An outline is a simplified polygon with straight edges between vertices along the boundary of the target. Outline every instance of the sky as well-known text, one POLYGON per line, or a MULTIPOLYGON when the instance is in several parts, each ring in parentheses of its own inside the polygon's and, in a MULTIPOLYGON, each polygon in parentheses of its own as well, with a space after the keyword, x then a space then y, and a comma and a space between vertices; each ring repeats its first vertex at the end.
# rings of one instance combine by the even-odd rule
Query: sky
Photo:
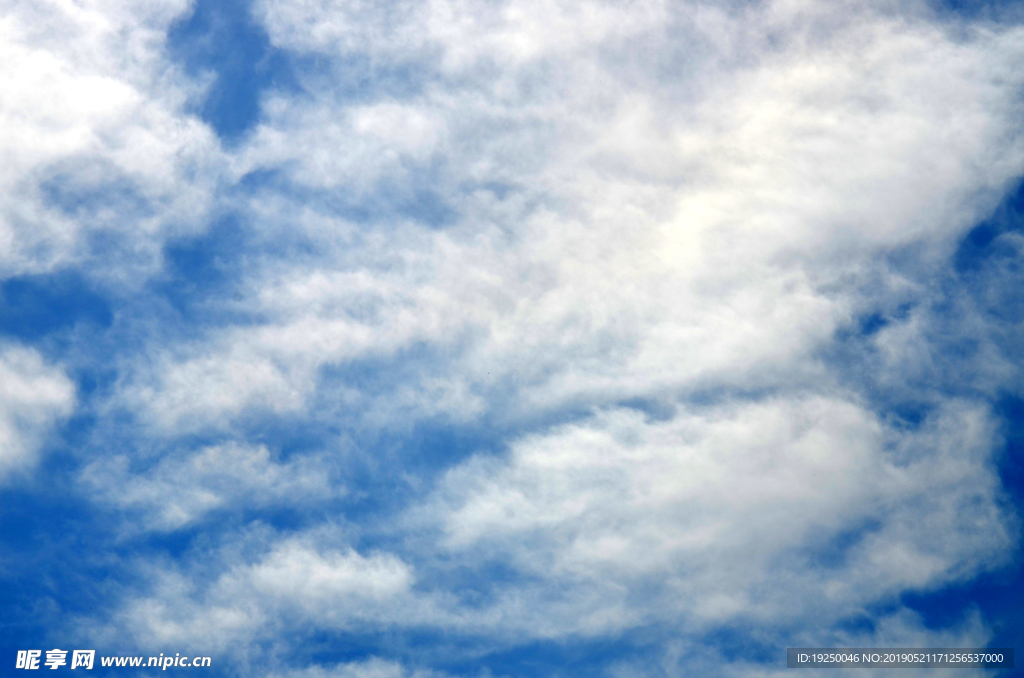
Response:
MULTIPOLYGON (((219 678, 771 677, 785 672, 785 647, 1014 647, 1024 628, 1024 6, 1019 2, 899 0, 2 0, 0 24, 0 673, 13 676, 17 650, 94 649, 98 656, 206 655, 210 668, 167 670, 219 678)), ((158 675, 152 671, 99 667, 94 675, 158 675)), ((1010 677, 1014 671, 957 671, 957 675, 1010 677)))

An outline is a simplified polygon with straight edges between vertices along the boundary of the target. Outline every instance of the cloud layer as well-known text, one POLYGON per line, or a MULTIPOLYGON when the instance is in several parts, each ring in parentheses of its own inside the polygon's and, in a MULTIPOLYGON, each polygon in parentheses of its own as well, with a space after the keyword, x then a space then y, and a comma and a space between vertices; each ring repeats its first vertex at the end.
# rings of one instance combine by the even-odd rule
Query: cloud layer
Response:
POLYGON ((1019 217, 1005 202, 1024 172, 1024 26, 1006 13, 963 18, 924 3, 757 2, 261 1, 221 18, 258 27, 279 77, 259 92, 259 120, 230 144, 196 113, 216 76, 177 64, 166 40, 198 8, 166 2, 140 10, 115 3, 12 5, 0 47, 13 65, 0 113, 5 125, 1 263, 6 279, 73 270, 112 305, 109 327, 80 327, 0 355, 5 468, 25 467, 53 425, 78 410, 93 422, 73 438, 73 493, 107 523, 100 538, 119 548, 116 595, 101 613, 79 615, 64 632, 99 643, 118 638, 142 651, 172 645, 217 651, 225 675, 424 677, 514 671, 499 658, 545 644, 619 643, 621 655, 587 667, 614 675, 760 675, 778 668, 756 648, 831 644, 948 645, 988 643, 989 620, 971 614, 938 627, 911 610, 903 598, 965 583, 1015 562, 1019 525, 996 462, 1006 440, 996 401, 1020 392, 1019 217), (961 260, 980 223, 990 224, 992 256, 972 271, 961 260), (79 406, 61 363, 99 379, 79 406), (728 634, 744 635, 743 650, 728 654, 728 634))

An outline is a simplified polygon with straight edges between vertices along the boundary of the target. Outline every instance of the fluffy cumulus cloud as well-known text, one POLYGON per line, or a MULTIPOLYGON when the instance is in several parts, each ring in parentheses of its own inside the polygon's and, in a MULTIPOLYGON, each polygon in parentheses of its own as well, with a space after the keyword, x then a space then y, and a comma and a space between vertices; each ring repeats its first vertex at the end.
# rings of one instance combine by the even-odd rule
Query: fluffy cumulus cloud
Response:
MULTIPOLYGON (((162 651, 171 646, 214 652, 223 675, 410 678, 450 675, 562 675, 568 670, 613 676, 762 675, 783 670, 769 649, 790 646, 985 646, 996 622, 978 609, 933 620, 907 601, 1012 567, 1019 552, 1019 522, 998 462, 1007 443, 1006 400, 1021 397, 1019 180, 1024 171, 1024 22, 997 6, 966 16, 928 2, 715 2, 259 0, 215 11, 208 4, 12 3, 0 45, 13 67, 0 109, 5 121, 1 263, 6 277, 74 270, 108 296, 113 319, 107 328, 74 327, 3 354, 0 434, 33 441, 75 406, 74 386, 53 365, 66 358, 89 378, 81 429, 66 437, 77 465, 68 489, 106 526, 96 530, 116 552, 102 612, 80 613, 59 627, 72 637, 162 651), (259 48, 247 86, 259 109, 253 125, 227 142, 200 112, 202 99, 239 69, 232 59, 198 70, 181 65, 167 35, 213 45, 226 24, 259 48)), ((30 459, 36 442, 14 442, 2 459, 30 459)))

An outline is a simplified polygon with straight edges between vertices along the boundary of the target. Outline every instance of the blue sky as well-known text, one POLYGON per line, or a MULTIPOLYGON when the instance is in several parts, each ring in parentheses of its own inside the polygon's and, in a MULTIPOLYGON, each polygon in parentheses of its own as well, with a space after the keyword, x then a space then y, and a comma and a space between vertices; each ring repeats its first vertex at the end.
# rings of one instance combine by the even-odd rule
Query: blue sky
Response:
POLYGON ((1024 11, 1018 3, 553 1, 161 0, 150 2, 8 2, 0 29, 0 147, 0 587, 0 646, 11 675, 17 649, 95 649, 98 655, 211 655, 206 675, 336 678, 769 676, 784 671, 785 647, 1011 647, 1021 635, 1024 485, 1024 11))

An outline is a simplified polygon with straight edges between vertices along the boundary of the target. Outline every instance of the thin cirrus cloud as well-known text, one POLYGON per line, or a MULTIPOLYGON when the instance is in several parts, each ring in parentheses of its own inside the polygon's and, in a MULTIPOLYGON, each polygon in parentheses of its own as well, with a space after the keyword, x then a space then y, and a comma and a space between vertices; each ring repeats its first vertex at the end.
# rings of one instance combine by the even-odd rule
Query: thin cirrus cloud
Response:
MULTIPOLYGON (((1020 397, 1018 180, 1024 171, 1024 28, 1009 9, 956 15, 930 3, 348 2, 154 4, 144 11, 113 3, 13 5, 2 48, 44 87, 10 69, 14 92, 0 112, 18 134, 5 135, 5 277, 72 271, 111 307, 109 323, 74 323, 40 332, 1 365, 21 380, 0 405, 33 426, 20 458, 60 458, 74 467, 60 476, 89 516, 96 546, 86 560, 106 573, 84 588, 110 593, 96 612, 77 608, 71 594, 46 594, 75 614, 43 616, 49 637, 163 652, 171 646, 215 653, 221 675, 342 676, 542 675, 574 671, 612 675, 761 675, 781 670, 768 648, 801 645, 981 646, 999 637, 999 619, 956 607, 938 623, 908 601, 1010 571, 1019 553, 1019 525, 1002 461, 1013 434, 1006 403, 1020 397), (234 59, 218 75, 217 31, 248 36, 253 60, 239 107, 259 102, 251 121, 224 126, 202 103, 216 98, 219 116, 242 68, 234 59)), ((56 579, 81 577, 74 565, 54 566, 56 579)), ((47 463, 22 473, 46 482, 47 463)))

